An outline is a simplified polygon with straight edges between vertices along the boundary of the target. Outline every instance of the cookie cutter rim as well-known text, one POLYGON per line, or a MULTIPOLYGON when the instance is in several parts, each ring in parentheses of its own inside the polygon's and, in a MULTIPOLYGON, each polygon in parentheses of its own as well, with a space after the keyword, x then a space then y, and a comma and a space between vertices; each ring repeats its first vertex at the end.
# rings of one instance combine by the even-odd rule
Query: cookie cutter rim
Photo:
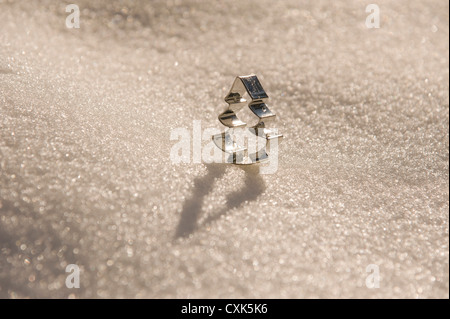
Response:
POLYGON ((269 97, 255 74, 244 76, 240 76, 236 77, 230 90, 224 99, 228 106, 218 117, 220 122, 229 129, 223 133, 214 135, 212 138, 214 142, 223 152, 231 154, 227 160, 228 163, 241 164, 252 164, 264 161, 269 158, 270 147, 271 141, 277 140, 278 143, 284 136, 266 128, 267 123, 273 121, 276 115, 269 109, 266 103, 269 97), (249 128, 252 133, 260 137, 264 137, 266 141, 264 147, 255 153, 248 154, 248 149, 244 146, 238 145, 232 138, 229 130, 236 128, 244 128, 247 124, 238 118, 237 113, 247 104, 247 100, 243 97, 247 93, 251 100, 248 105, 253 114, 257 116, 259 120, 257 124, 249 128))

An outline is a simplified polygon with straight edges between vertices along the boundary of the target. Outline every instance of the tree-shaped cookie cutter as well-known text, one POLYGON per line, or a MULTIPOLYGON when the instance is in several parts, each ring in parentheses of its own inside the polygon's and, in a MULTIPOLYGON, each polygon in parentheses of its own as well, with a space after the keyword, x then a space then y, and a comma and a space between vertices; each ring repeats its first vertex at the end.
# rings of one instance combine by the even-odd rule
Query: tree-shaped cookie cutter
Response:
POLYGON ((276 140, 277 145, 284 136, 266 128, 267 123, 273 121, 275 117, 266 104, 268 97, 256 75, 237 76, 230 90, 224 101, 228 103, 227 109, 219 115, 218 120, 229 129, 223 133, 215 135, 212 138, 215 144, 223 151, 231 155, 226 162, 237 164, 252 164, 264 161, 269 158, 270 144, 276 140), (248 125, 237 117, 237 113, 247 104, 247 100, 242 97, 247 93, 251 100, 248 104, 249 109, 259 118, 258 124, 248 129, 252 134, 265 139, 265 145, 259 150, 253 153, 249 154, 248 149, 245 145, 238 144, 230 131, 236 128, 244 128, 248 125))

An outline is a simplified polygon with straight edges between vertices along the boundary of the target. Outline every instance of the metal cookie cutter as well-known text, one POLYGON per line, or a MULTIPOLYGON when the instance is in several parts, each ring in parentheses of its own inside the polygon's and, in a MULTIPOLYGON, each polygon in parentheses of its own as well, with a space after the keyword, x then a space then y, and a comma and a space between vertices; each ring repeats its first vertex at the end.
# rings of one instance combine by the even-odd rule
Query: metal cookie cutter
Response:
POLYGON ((237 76, 225 100, 228 104, 227 109, 217 117, 221 123, 229 128, 223 133, 212 136, 214 143, 223 151, 231 155, 226 162, 237 164, 250 164, 262 162, 268 159, 269 155, 271 141, 280 141, 284 136, 266 128, 266 124, 275 118, 275 114, 273 114, 265 103, 269 98, 258 79, 254 74, 245 76, 237 76), (247 105, 253 113, 259 118, 259 122, 254 126, 246 129, 257 138, 265 140, 261 149, 257 150, 253 153, 249 154, 248 147, 241 141, 237 141, 235 132, 246 128, 247 124, 237 117, 237 112, 247 104, 247 100, 242 97, 247 93, 251 100, 247 105))

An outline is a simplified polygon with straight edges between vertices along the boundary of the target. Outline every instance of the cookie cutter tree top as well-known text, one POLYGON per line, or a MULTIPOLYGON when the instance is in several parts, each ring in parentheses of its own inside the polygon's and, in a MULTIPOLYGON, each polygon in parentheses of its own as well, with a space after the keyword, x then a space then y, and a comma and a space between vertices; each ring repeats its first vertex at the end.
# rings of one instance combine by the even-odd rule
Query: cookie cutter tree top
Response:
POLYGON ((236 77, 230 90, 225 99, 228 104, 227 109, 218 116, 219 121, 229 129, 223 133, 215 135, 212 137, 215 144, 224 152, 231 154, 230 158, 227 162, 238 164, 251 164, 261 162, 269 158, 270 145, 276 140, 277 145, 284 136, 266 128, 266 124, 274 120, 275 114, 271 112, 266 103, 269 97, 262 86, 256 75, 241 76, 236 77), (247 128, 249 132, 258 137, 265 139, 264 145, 261 149, 249 154, 248 147, 236 141, 235 135, 236 129, 242 128, 246 128, 247 124, 238 118, 237 113, 248 103, 244 97, 245 93, 249 96, 251 100, 248 105, 253 114, 257 116, 259 120, 255 126, 247 128))

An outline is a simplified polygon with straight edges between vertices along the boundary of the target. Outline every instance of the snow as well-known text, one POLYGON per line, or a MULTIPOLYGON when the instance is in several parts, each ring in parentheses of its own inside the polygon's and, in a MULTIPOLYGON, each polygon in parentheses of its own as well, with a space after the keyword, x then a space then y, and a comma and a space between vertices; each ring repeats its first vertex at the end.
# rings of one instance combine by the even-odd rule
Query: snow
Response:
POLYGON ((65 3, 50 1, 0 1, 0 298, 103 298, 107 297, 160 298, 226 298, 448 298, 449 282, 449 164, 449 34, 448 1, 378 1, 382 21, 379 30, 365 27, 367 3, 359 1, 168 1, 72 1, 81 7, 80 29, 66 29, 65 3), (280 147, 278 172, 270 175, 258 175, 258 167, 221 164, 172 164, 169 157, 171 146, 170 131, 183 126, 192 131, 193 120, 201 120, 202 128, 222 127, 216 116, 226 107, 224 99, 236 75, 257 74, 269 97, 269 108, 277 114, 275 125, 285 137, 280 147), (66 265, 75 264, 81 268, 80 289, 66 289, 66 265), (379 266, 380 288, 366 288, 367 265, 379 266))

